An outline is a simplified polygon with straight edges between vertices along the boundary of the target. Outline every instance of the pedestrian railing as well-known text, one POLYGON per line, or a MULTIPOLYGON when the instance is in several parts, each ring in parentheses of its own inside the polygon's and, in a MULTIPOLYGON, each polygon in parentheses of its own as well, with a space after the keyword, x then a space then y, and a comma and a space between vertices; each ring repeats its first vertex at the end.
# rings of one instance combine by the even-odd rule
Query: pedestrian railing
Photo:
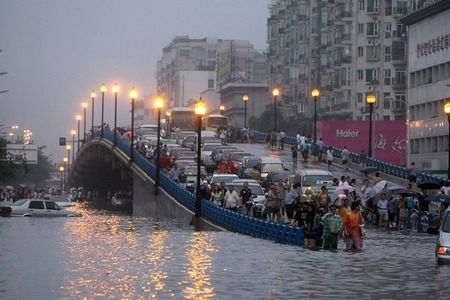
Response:
MULTIPOLYGON (((203 198, 202 203, 202 217, 216 225, 231 231, 251 236, 281 243, 300 246, 303 245, 303 233, 302 229, 296 226, 291 226, 279 223, 271 222, 228 210, 218 206, 203 198)), ((184 188, 172 180, 165 174, 161 172, 160 181, 160 187, 182 205, 192 212, 195 212, 195 195, 184 188)), ((156 172, 156 167, 139 153, 138 151, 134 150, 135 164, 151 178, 155 180, 156 172)), ((118 139, 117 147, 125 154, 129 156, 131 152, 130 145, 121 139, 118 139)), ((104 131, 104 138, 113 143, 113 132, 109 131, 104 131)), ((95 132, 94 137, 100 137, 100 132, 95 132)))
MULTIPOLYGON (((379 160, 371 158, 367 158, 367 166, 372 166, 376 168, 382 172, 396 177, 404 179, 408 179, 409 174, 409 170, 402 166, 392 164, 379 160)), ((442 183, 442 178, 428 174, 424 172, 420 172, 418 178, 420 181, 429 182, 442 183)), ((357 153, 350 153, 349 157, 351 161, 358 164, 361 163, 361 156, 357 153)), ((285 144, 293 145, 297 145, 297 141, 295 137, 287 136, 285 139, 285 144)), ((265 141, 266 134, 261 132, 255 133, 255 140, 265 141)), ((341 157, 342 149, 333 147, 333 155, 338 158, 341 157)), ((327 151, 330 146, 325 146, 323 151, 327 151)))

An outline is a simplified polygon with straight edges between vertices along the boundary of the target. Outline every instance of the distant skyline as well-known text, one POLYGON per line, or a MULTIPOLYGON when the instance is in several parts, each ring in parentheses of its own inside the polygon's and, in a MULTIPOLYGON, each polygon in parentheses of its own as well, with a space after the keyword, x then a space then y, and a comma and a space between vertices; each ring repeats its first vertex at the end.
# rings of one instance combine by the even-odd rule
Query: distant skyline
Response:
MULTIPOLYGON (((76 128, 75 116, 82 113, 81 102, 90 100, 91 89, 98 89, 103 82, 110 88, 115 81, 120 84, 118 124, 122 126, 130 124, 128 90, 135 85, 141 96, 153 93, 156 88, 156 62, 161 56, 162 49, 177 35, 188 35, 193 38, 205 37, 227 39, 249 40, 258 49, 266 49, 268 0, 206 0, 184 1, 173 0, 99 1, 80 0, 76 1, 35 1, 15 0, 0 2, 0 71, 9 73, 0 77, 0 89, 9 91, 0 95, 0 124, 18 124, 33 131, 37 146, 47 146, 46 152, 54 162, 60 162, 67 151, 58 146, 58 137, 63 136, 69 137, 71 128, 76 128)), ((108 123, 113 123, 113 96, 109 91, 105 99, 105 118, 108 123)), ((95 107, 97 121, 100 116, 100 100, 95 107)))

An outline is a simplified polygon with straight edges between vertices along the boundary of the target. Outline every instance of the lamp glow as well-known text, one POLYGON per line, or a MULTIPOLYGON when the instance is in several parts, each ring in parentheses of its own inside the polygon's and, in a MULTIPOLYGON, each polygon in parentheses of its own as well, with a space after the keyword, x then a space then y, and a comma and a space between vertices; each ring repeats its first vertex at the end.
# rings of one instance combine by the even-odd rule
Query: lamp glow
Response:
POLYGON ((313 97, 317 97, 321 94, 320 93, 319 89, 315 88, 311 91, 312 98, 313 97))
POLYGON ((242 98, 243 101, 246 102, 249 100, 249 96, 246 94, 244 94, 242 98))
POLYGON ((450 115, 450 101, 448 102, 444 105, 444 110, 447 115, 450 115))
POLYGON ((220 105, 219 109, 221 110, 219 111, 224 111, 225 110, 225 106, 224 105, 220 105))
POLYGON ((366 100, 367 104, 374 104, 376 101, 376 97, 374 93, 371 93, 366 96, 366 100))
POLYGON ((137 98, 138 94, 137 90, 133 87, 130 91, 129 96, 131 99, 135 99, 137 98))
POLYGON ((116 83, 115 83, 112 89, 113 93, 118 93, 120 90, 119 85, 116 83))
POLYGON ((278 88, 274 88, 276 89, 273 89, 272 94, 274 96, 279 96, 280 92, 278 88))
POLYGON ((76 118, 77 121, 81 121, 82 119, 81 115, 77 115, 76 118))
POLYGON ((66 149, 69 150, 71 150, 71 145, 66 145, 66 149))
POLYGON ((91 98, 96 98, 96 94, 94 90, 91 92, 91 98))
POLYGON ((206 112, 206 104, 201 99, 195 104, 194 108, 195 114, 199 116, 203 116, 206 112))
POLYGON ((87 102, 83 102, 82 105, 83 108, 87 108, 88 105, 87 102))
POLYGON ((100 88, 100 90, 103 94, 104 93, 107 91, 107 88, 105 84, 102 84, 100 88))
POLYGON ((161 109, 164 105, 164 100, 163 98, 158 96, 155 100, 154 105, 155 103, 155 107, 158 109, 161 109))

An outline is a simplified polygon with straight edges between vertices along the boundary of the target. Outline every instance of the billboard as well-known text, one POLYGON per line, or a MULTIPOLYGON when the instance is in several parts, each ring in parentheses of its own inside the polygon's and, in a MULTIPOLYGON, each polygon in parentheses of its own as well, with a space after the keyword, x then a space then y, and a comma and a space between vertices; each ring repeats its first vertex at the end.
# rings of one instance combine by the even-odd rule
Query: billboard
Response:
POLYGON ((12 161, 13 163, 20 164, 26 163, 27 164, 38 164, 38 156, 37 145, 29 144, 6 144, 6 159, 12 161))
MULTIPOLYGON (((381 160, 392 164, 403 165, 407 163, 406 157, 407 143, 406 124, 404 120, 396 121, 387 121, 382 120, 378 121, 373 121, 373 140, 372 144, 373 150, 373 158, 381 160)), ((342 120, 343 121, 321 121, 317 123, 317 136, 322 138, 325 144, 340 148, 346 146, 349 151, 359 153, 363 150, 367 153, 369 140, 369 121, 342 120)))

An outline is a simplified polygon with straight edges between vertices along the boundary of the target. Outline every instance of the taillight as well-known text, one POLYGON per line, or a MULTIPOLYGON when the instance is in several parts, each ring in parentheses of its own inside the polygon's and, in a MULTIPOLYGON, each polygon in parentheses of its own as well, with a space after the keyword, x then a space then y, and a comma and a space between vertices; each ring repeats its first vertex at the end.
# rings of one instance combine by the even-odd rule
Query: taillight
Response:
POLYGON ((445 247, 439 247, 438 250, 438 254, 444 255, 445 253, 446 255, 447 249, 446 247, 445 247))

